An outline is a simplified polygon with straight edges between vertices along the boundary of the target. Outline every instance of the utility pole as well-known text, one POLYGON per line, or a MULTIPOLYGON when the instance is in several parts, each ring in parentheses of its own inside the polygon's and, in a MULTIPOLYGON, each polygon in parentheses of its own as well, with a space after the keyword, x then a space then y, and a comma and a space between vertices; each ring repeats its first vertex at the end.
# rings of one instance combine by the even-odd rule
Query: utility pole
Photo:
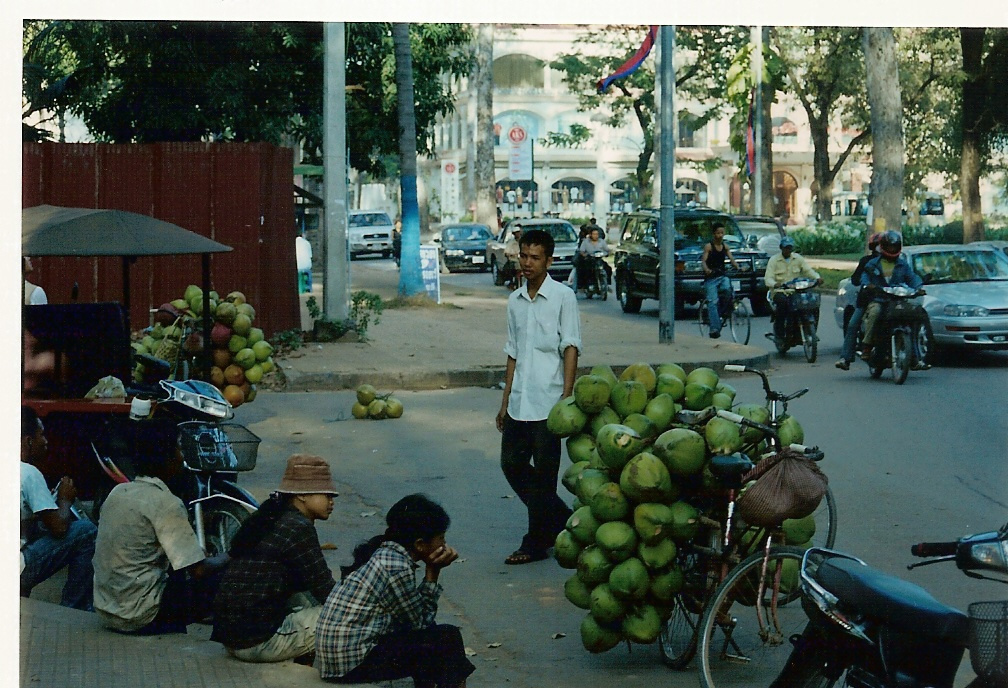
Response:
POLYGON ((323 253, 325 258, 323 277, 323 313, 331 320, 346 320, 349 316, 350 286, 350 266, 347 239, 347 191, 346 122, 345 23, 324 23, 323 142, 323 180, 324 218, 323 253))
POLYGON ((660 208, 658 237, 660 274, 659 289, 659 343, 673 343, 675 318, 674 251, 675 226, 674 221, 675 187, 674 169, 675 165, 675 119, 674 100, 675 78, 674 60, 675 46, 675 26, 665 25, 659 28, 659 48, 658 63, 660 73, 659 116, 660 135, 659 142, 660 168, 660 208))
POLYGON ((753 128, 754 148, 754 161, 753 178, 750 182, 753 195, 753 215, 762 215, 763 197, 763 169, 765 162, 762 158, 761 152, 762 142, 763 118, 762 92, 763 58, 762 27, 754 26, 751 31, 751 39, 755 46, 752 52, 752 67, 755 87, 753 128))

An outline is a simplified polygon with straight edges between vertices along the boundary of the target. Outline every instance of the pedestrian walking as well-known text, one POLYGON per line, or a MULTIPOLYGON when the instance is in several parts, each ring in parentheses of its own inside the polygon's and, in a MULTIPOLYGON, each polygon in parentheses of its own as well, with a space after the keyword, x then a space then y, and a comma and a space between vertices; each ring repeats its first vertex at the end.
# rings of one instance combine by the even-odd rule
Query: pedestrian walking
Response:
POLYGON ((546 419, 555 402, 572 394, 581 344, 580 325, 575 292, 552 279, 547 272, 553 260, 554 240, 547 231, 530 229, 521 236, 519 261, 526 283, 510 295, 507 308, 506 377, 501 407, 496 418, 497 429, 502 433, 501 466, 506 479, 528 510, 528 529, 518 549, 505 559, 506 564, 517 565, 545 559, 549 550, 572 511, 557 494, 556 484, 561 452, 560 438, 546 428, 546 419))

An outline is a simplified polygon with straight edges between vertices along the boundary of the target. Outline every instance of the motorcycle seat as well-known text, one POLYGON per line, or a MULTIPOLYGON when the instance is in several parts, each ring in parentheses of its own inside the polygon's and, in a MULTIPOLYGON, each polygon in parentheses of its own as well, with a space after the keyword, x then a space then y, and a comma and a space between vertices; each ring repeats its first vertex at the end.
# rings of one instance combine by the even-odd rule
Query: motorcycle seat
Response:
POLYGON ((732 487, 741 487, 742 477, 750 471, 755 466, 746 454, 736 453, 729 455, 716 455, 710 459, 710 472, 720 481, 732 487))
POLYGON ((871 568, 851 559, 836 557, 821 562, 816 575, 817 581, 840 600, 843 607, 851 608, 870 618, 876 619, 896 629, 938 640, 964 644, 968 636, 969 616, 960 610, 944 605, 919 586, 871 568))

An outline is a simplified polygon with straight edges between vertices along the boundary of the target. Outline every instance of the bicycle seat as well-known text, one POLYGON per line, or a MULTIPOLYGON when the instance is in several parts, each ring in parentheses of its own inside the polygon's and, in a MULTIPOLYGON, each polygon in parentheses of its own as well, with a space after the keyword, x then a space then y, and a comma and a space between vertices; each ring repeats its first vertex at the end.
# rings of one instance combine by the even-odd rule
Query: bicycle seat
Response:
POLYGON ((734 488, 740 487, 742 477, 754 467, 753 462, 743 452, 727 455, 714 455, 710 461, 710 468, 713 475, 720 481, 734 488))
POLYGON ((919 586, 871 568, 853 560, 841 557, 834 557, 821 562, 815 580, 839 599, 843 607, 850 608, 871 618, 878 619, 894 628, 935 639, 964 645, 968 636, 969 616, 960 610, 944 605, 919 586))

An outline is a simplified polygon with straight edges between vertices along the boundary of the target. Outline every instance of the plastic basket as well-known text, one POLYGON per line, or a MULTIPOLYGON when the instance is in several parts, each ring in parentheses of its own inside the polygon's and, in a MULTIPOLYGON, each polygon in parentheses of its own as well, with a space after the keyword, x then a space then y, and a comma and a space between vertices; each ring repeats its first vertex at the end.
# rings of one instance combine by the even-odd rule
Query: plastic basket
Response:
POLYGON ((220 424, 197 421, 179 423, 179 443, 186 466, 191 470, 217 472, 235 472, 250 471, 255 468, 260 438, 243 426, 235 423, 224 423, 220 424))
POLYGON ((970 657, 972 668, 977 675, 995 686, 1008 686, 1008 601, 970 603, 968 608, 970 627, 970 657))

